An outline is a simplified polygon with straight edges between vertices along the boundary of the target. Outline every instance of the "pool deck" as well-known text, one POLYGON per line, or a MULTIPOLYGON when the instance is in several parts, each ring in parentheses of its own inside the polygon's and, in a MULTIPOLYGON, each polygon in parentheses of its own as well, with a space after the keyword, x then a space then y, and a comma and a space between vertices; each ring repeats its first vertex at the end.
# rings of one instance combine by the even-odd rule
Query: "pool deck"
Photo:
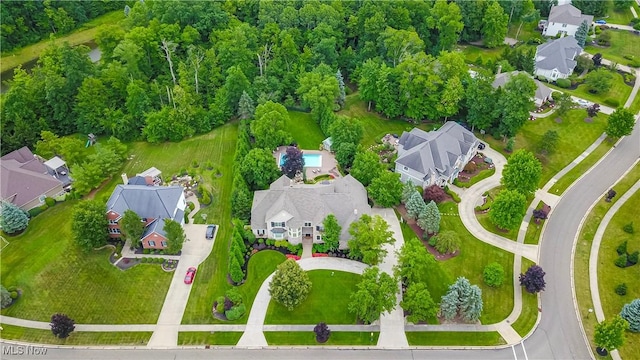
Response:
MULTIPOLYGON (((323 175, 331 175, 335 178, 341 177, 341 176, 337 168, 337 163, 333 154, 325 150, 320 151, 318 150, 309 150, 301 149, 304 154, 320 154, 322 157, 322 163, 320 167, 313 167, 305 166, 305 174, 307 179, 313 179, 318 176, 323 175)), ((287 146, 279 146, 273 154, 277 165, 279 163, 280 155, 286 153, 287 146)))

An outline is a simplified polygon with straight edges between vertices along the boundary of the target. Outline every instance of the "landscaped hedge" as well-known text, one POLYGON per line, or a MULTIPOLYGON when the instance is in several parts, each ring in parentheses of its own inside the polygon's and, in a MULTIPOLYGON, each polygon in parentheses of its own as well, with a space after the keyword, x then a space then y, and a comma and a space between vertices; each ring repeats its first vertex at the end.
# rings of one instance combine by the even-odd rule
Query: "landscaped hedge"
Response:
POLYGON ((453 184, 459 187, 466 188, 470 187, 478 182, 487 178, 495 174, 495 168, 490 168, 492 169, 487 169, 482 171, 478 174, 470 179, 470 181, 466 182, 462 182, 457 179, 455 179, 453 184))
POLYGON ((570 88, 571 86, 571 81, 567 79, 562 79, 562 78, 556 80, 556 84, 558 87, 565 88, 570 88))
POLYGON ((619 102, 617 99, 609 98, 608 98, 604 100, 604 102, 605 104, 611 107, 616 108, 619 106, 619 102))
POLYGON ((444 188, 446 193, 451 196, 456 203, 459 203, 461 200, 457 193, 456 193, 450 189, 449 188, 448 186, 444 186, 446 187, 444 188))

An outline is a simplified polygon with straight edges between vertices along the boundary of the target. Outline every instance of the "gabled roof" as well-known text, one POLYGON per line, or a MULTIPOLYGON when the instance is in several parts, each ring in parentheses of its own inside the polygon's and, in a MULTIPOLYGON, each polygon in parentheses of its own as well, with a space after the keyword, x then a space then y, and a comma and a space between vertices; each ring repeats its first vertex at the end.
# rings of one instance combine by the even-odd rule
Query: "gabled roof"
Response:
MULTIPOLYGON (((496 88, 503 86, 507 82, 508 82, 511 77, 520 74, 525 74, 530 77, 532 76, 526 72, 516 71, 511 71, 513 72, 508 72, 497 74, 493 83, 492 84, 493 87, 496 88)), ((534 79, 536 86, 535 98, 542 100, 547 99, 551 94, 551 89, 538 80, 534 79)))
POLYGON ((555 69, 564 74, 568 74, 572 72, 578 62, 574 59, 584 50, 578 45, 576 38, 572 36, 567 36, 550 41, 540 45, 537 48, 535 59, 535 65, 536 69, 551 70, 555 69))
POLYGON ((260 229, 264 228, 265 224, 273 219, 280 221, 286 221, 289 228, 301 228, 305 222, 310 221, 314 226, 320 224, 328 214, 334 214, 338 222, 342 227, 341 241, 349 238, 348 229, 350 223, 358 219, 361 214, 369 214, 371 209, 367 201, 367 193, 363 185, 349 174, 328 184, 317 184, 313 185, 299 184, 292 184, 291 180, 284 176, 273 182, 268 190, 255 191, 253 200, 251 216, 251 227, 260 229))
POLYGON ((422 174, 426 177, 428 174, 437 173, 447 176, 451 175, 456 162, 459 156, 467 153, 471 148, 476 146, 478 141, 476 137, 469 131, 455 122, 449 121, 438 130, 427 132, 417 128, 412 129, 410 132, 404 132, 400 138, 399 142, 401 146, 399 150, 399 156, 396 163, 407 167, 422 174))
POLYGON ((59 156, 54 156, 53 158, 45 162, 44 165, 53 170, 56 170, 61 167, 66 165, 65 161, 58 157, 59 156))
POLYGON ((34 155, 26 146, 7 154, 0 159, 0 195, 3 199, 21 207, 51 190, 64 184, 61 181, 48 174, 46 167, 34 155))
POLYGON ((552 7, 549 14, 549 22, 561 23, 573 25, 578 26, 584 21, 590 26, 593 21, 593 15, 582 15, 581 10, 577 8, 570 4, 563 4, 565 5, 553 6, 552 7))

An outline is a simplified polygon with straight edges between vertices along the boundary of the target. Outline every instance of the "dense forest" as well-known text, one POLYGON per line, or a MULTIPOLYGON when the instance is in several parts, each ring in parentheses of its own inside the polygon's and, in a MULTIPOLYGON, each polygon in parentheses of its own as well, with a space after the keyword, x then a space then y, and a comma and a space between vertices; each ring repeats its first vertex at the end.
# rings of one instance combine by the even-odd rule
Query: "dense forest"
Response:
POLYGON ((2 19, 0 26, 0 48, 3 53, 48 38, 52 33, 56 35, 66 34, 88 21, 108 12, 120 9, 124 6, 122 2, 113 0, 89 1, 63 1, 59 0, 27 1, 3 0, 0 6, 0 19, 2 19))
MULTIPOLYGON (((501 45, 509 24, 546 10, 552 2, 527 0, 429 1, 266 1, 248 0, 226 1, 147 1, 119 5, 127 15, 123 22, 101 28, 95 40, 102 52, 102 60, 94 65, 87 56, 89 49, 83 46, 52 45, 42 54, 31 74, 17 68, 11 89, 2 98, 2 154, 26 145, 32 146, 40 139, 41 131, 48 130, 59 136, 75 133, 91 133, 115 136, 123 141, 142 139, 152 142, 173 141, 208 131, 236 117, 243 92, 246 104, 280 103, 289 108, 309 109, 326 134, 344 98, 344 83, 357 85, 363 98, 377 111, 389 117, 437 121, 456 116, 480 117, 481 128, 492 128, 504 136, 512 136, 522 121, 522 111, 506 115, 508 109, 497 107, 498 99, 486 87, 489 76, 479 76, 479 84, 474 85, 461 53, 454 51, 458 42, 482 41, 487 48, 501 45)), ((29 12, 29 28, 38 33, 53 26, 45 13, 54 6, 46 1, 28 5, 43 7, 29 12)), ((114 5, 108 2, 60 2, 60 8, 69 15, 88 11, 100 4, 106 9, 114 5)), ((27 41, 15 33, 6 33, 8 43, 19 44, 27 41)), ((531 84, 515 84, 510 91, 521 92, 531 84)), ((2 10, 16 12, 13 3, 3 3, 2 10)), ((14 23, 23 23, 28 18, 14 15, 14 23)))

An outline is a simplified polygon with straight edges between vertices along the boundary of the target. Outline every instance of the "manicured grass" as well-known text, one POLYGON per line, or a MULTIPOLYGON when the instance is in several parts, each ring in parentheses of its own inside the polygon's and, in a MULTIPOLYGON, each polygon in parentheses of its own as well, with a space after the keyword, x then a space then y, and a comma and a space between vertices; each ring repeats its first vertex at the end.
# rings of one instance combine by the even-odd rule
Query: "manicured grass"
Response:
POLYGON ((358 92, 347 95, 345 108, 338 112, 339 115, 344 115, 361 120, 364 130, 362 144, 366 146, 370 146, 380 141, 387 133, 401 135, 403 131, 409 131, 415 127, 418 127, 426 131, 430 130, 442 124, 422 123, 416 125, 404 120, 386 119, 374 111, 373 106, 371 112, 367 112, 367 104, 359 98, 358 92))
POLYGON ((513 21, 509 26, 507 36, 511 38, 516 38, 516 33, 518 36, 517 40, 526 42, 529 39, 535 35, 541 36, 541 32, 537 30, 537 21, 529 23, 523 23, 518 35, 518 27, 520 27, 520 21, 513 21))
POLYGON ((120 345, 143 346, 147 344, 153 332, 82 332, 74 331, 67 339, 60 339, 54 336, 50 330, 35 329, 19 327, 11 325, 3 324, 0 333, 1 339, 15 340, 32 343, 66 345, 120 345))
MULTIPOLYGON (((473 237, 463 225, 459 216, 443 215, 441 220, 440 231, 451 230, 456 232, 461 240, 460 255, 440 263, 441 267, 447 271, 454 279, 459 276, 464 276, 473 284, 478 285, 482 290, 484 310, 480 320, 484 324, 496 323, 506 318, 513 309, 513 284, 511 280, 513 276, 513 254, 507 252, 487 244, 473 237), (492 262, 498 262, 505 271, 505 282, 500 288, 493 288, 486 285, 482 279, 482 273, 485 267, 492 262)), ((458 205, 450 201, 439 205, 440 212, 444 214, 458 214, 458 205)), ((449 284, 445 284, 445 292, 437 293, 430 289, 433 298, 437 301, 446 291, 449 284)), ((438 280, 444 283, 444 278, 438 280)))
POLYGON ((318 150, 324 139, 326 138, 316 121, 314 121, 309 113, 294 111, 288 111, 289 117, 289 121, 286 121, 285 125, 287 129, 292 135, 294 139, 298 144, 301 149, 312 150, 318 150))
POLYGON ((498 332, 406 332, 406 334, 409 345, 414 346, 491 346, 507 344, 498 332))
MULTIPOLYGON (((577 242, 574 258, 574 277, 575 289, 584 329, 594 352, 595 352, 595 346, 593 342, 594 329, 597 322, 593 314, 589 315, 588 309, 593 308, 593 304, 591 300, 591 292, 589 286, 589 259, 592 242, 596 231, 602 219, 608 210, 640 177, 640 165, 636 165, 622 180, 613 186, 618 195, 609 203, 605 202, 603 196, 596 204, 585 220, 584 224, 577 242)), ((637 271, 637 269, 627 268, 626 270, 637 271)), ((606 294, 601 294, 602 300, 606 294)), ((618 284, 614 281, 613 286, 618 284)), ((603 281, 601 278, 599 282, 603 281)))
POLYGON ((5 237, 10 244, 2 250, 2 261, 0 274, 4 286, 16 286, 22 290, 23 294, 15 304, 1 311, 3 315, 33 320, 49 321, 52 314, 59 312, 67 314, 78 323, 143 323, 147 324, 156 322, 173 274, 162 271, 159 265, 136 266, 126 271, 122 271, 109 263, 108 258, 112 250, 108 249, 84 253, 79 250, 72 237, 70 220, 73 207, 78 201, 68 201, 57 205, 33 219, 24 233, 15 237, 5 237))
POLYGON ((243 333, 244 332, 179 332, 178 337, 178 345, 236 345, 243 333))
POLYGON ((269 345, 311 345, 326 346, 349 345, 372 346, 376 346, 379 336, 379 332, 373 332, 373 337, 371 337, 372 332, 334 332, 332 331, 327 342, 321 344, 316 341, 315 334, 314 332, 264 332, 265 337, 269 345))
POLYGON ((471 45, 458 46, 463 54, 467 63, 478 63, 478 59, 481 59, 483 64, 487 64, 487 61, 497 62, 501 56, 504 50, 505 46, 502 46, 491 49, 485 48, 479 46, 471 45))
MULTIPOLYGON (((609 319, 620 313, 623 306, 635 299, 640 298, 640 284, 638 280, 640 276, 640 265, 624 268, 613 265, 618 256, 616 249, 623 241, 628 241, 627 250, 629 254, 640 250, 640 223, 638 219, 638 209, 640 205, 640 192, 636 192, 616 213, 607 227, 603 237, 598 256, 598 279, 599 291, 605 317, 609 319), (615 293, 616 286, 623 283, 627 284, 627 295, 621 296, 615 293), (629 234, 623 231, 623 226, 633 221, 635 226, 635 234, 629 234)), ((640 354, 640 334, 627 331, 625 345, 618 349, 623 359, 637 358, 640 354)))
POLYGON ((625 65, 629 65, 631 61, 625 58, 625 56, 634 56, 636 60, 640 58, 640 55, 637 50, 640 46, 640 37, 626 30, 606 30, 611 34, 610 47, 601 47, 587 46, 585 51, 592 54, 601 53, 605 59, 610 60, 625 65))
POLYGON ((356 290, 356 285, 360 280, 361 276, 353 273, 325 270, 316 270, 307 272, 313 285, 307 299, 292 311, 287 310, 284 306, 271 299, 265 319, 265 324, 315 324, 322 322, 329 324, 357 324, 357 317, 347 310, 350 300, 351 293, 356 290))
POLYGON ((540 220, 540 224, 536 224, 535 219, 532 217, 527 228, 527 233, 526 231, 524 243, 529 244, 538 245, 542 229, 544 225, 545 220, 540 220))
POLYGON ((476 216, 481 225, 487 230, 498 235, 514 241, 516 241, 519 230, 519 226, 518 228, 506 231, 502 229, 500 229, 492 223, 489 217, 489 212, 485 213, 477 213, 476 216))
POLYGON ((567 173, 563 176, 550 188, 549 193, 556 195, 561 195, 572 184, 589 169, 611 149, 612 145, 608 140, 605 140, 584 159, 567 173))
MULTIPOLYGON (((561 88, 551 83, 545 84, 549 87, 593 102, 609 106, 606 102, 607 99, 613 99, 618 101, 619 106, 623 106, 627 100, 632 90, 632 87, 624 83, 623 77, 618 73, 611 72, 613 79, 611 87, 607 92, 596 94, 590 93, 586 84, 581 84, 574 90, 561 88)), ((553 115, 549 118, 556 119, 553 115)))
MULTIPOLYGON (((633 19, 633 15, 628 6, 624 8, 626 9, 620 11, 615 9, 613 5, 613 0, 608 1, 608 6, 607 17, 603 18, 610 24, 629 25, 629 22, 633 19)), ((600 18, 594 18, 595 21, 600 18)))
POLYGON ((468 188, 480 181, 492 176, 495 172, 495 168, 490 168, 492 169, 485 169, 483 170, 479 173, 475 175, 468 182, 464 182, 458 181, 457 179, 453 182, 456 186, 464 188, 468 188))
MULTIPOLYGON (((540 188, 558 172, 570 163, 595 141, 605 131, 607 115, 600 113, 589 124, 583 120, 588 116, 584 109, 575 109, 568 112, 559 124, 554 120, 558 117, 553 115, 549 117, 537 119, 533 121, 527 121, 517 135, 514 150, 524 148, 537 154, 536 147, 546 131, 554 130, 558 133, 559 137, 556 152, 550 156, 540 157, 543 165, 542 177, 540 183, 540 188)), ((501 140, 497 140, 488 135, 484 136, 480 135, 479 138, 489 143, 493 149, 501 152, 508 158, 508 154, 504 151, 505 143, 501 140)))
MULTIPOLYGON (((97 31, 102 25, 113 24, 117 24, 124 19, 124 14, 122 10, 117 10, 103 15, 85 23, 78 29, 67 35, 61 37, 55 40, 58 43, 67 42, 73 46, 87 43, 95 39, 97 31)), ((0 72, 4 72, 17 66, 39 58, 42 51, 48 47, 51 41, 47 38, 35 44, 31 45, 2 54, 0 61, 0 72)))
MULTIPOLYGON (((522 295, 522 310, 520 315, 516 321, 511 325, 521 337, 526 336, 533 328, 537 320, 539 310, 538 309, 537 294, 531 294, 522 288, 521 287, 522 295)), ((536 264, 528 259, 522 258, 521 272, 524 273, 531 266, 536 264)))
MULTIPOLYGON (((286 259, 282 253, 272 250, 262 250, 251 257, 248 264, 247 278, 244 284, 237 288, 241 293, 248 312, 239 319, 233 322, 214 319, 211 314, 211 308, 216 297, 224 294, 225 290, 231 287, 227 280, 227 269, 226 264, 223 269, 216 269, 215 278, 219 282, 211 284, 211 280, 205 281, 203 285, 208 285, 206 296, 204 296, 200 293, 192 292, 198 295, 190 298, 190 301, 195 304, 196 309, 190 311, 188 306, 183 319, 183 323, 187 324, 192 323, 198 324, 199 323, 246 323, 250 310, 256 295, 260 287, 264 281, 270 274, 274 272, 277 266, 286 259)), ((220 256, 227 256, 225 253, 220 256)), ((216 240, 220 238, 218 234, 216 240)))
POLYGON ((634 99, 629 109, 633 114, 638 114, 636 113, 640 112, 640 94, 637 94, 634 99))

